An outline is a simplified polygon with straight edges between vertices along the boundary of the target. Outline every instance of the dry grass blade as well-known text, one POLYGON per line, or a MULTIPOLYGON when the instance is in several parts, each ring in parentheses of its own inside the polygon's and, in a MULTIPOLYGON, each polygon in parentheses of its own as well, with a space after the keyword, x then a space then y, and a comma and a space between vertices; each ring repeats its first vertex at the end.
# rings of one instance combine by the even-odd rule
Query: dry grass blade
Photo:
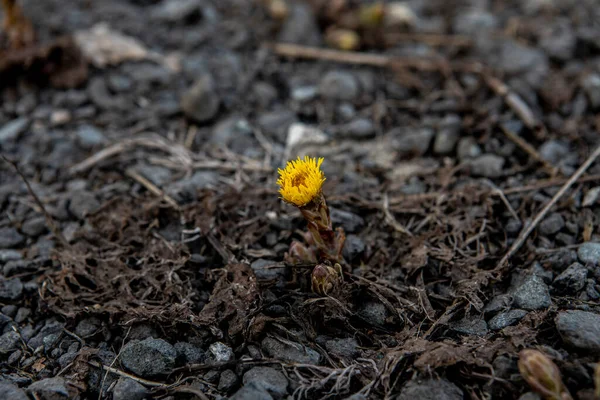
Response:
POLYGON ((387 193, 385 193, 383 199, 383 210, 385 217, 385 221, 397 231, 406 235, 412 238, 413 234, 410 231, 397 221, 391 213, 389 209, 389 198, 387 193))
POLYGON ((491 181, 488 179, 486 179, 482 181, 490 187, 491 187, 494 192, 493 193, 500 197, 502 201, 505 205, 515 220, 520 221, 520 219, 518 215, 506 197, 503 191, 499 188, 491 181))
POLYGON ((161 150, 170 154, 176 158, 185 165, 191 166, 193 162, 190 151, 182 146, 168 141, 157 135, 150 135, 122 141, 109 146, 70 168, 70 174, 76 174, 82 172, 107 159, 136 147, 144 147, 161 150))
POLYGON ((283 364, 284 367, 291 369, 300 381, 300 386, 294 391, 293 398, 301 399, 326 398, 330 398, 349 394, 353 379, 358 376, 369 377, 370 383, 360 390, 368 394, 373 386, 375 381, 380 374, 373 360, 357 359, 357 362, 343 368, 332 368, 307 364, 283 364), (324 393, 319 397, 315 397, 317 393, 324 393))

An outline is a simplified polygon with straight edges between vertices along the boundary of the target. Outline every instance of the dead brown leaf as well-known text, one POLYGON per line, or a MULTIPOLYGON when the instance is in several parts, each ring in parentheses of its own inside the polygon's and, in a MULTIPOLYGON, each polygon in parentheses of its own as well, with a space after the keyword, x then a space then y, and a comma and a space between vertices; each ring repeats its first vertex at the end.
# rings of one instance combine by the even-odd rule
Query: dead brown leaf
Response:
POLYGON ((414 271, 427 265, 428 260, 429 250, 425 244, 421 244, 421 245, 413 248, 410 253, 403 261, 402 266, 410 273, 414 271))
POLYGON ((491 341, 485 338, 476 338, 472 337, 463 343, 456 343, 450 340, 446 340, 439 342, 434 342, 419 338, 409 340, 400 348, 389 354, 391 357, 397 356, 399 352, 404 355, 418 354, 418 356, 414 363, 415 367, 423 371, 452 366, 461 363, 480 366, 485 366, 490 364, 498 352, 512 349, 506 349, 506 342, 501 339, 491 341))
POLYGON ((249 265, 241 263, 233 263, 226 266, 222 275, 215 285, 209 301, 199 314, 197 321, 201 324, 214 326, 218 326, 226 330, 230 337, 235 337, 242 333, 246 326, 249 314, 259 297, 259 293, 256 278, 253 271, 249 265))
POLYGON ((72 88, 78 86, 86 80, 88 75, 88 67, 79 50, 70 36, 63 36, 47 44, 42 44, 19 49, 0 51, 0 86, 14 84, 16 79, 23 78, 40 85, 50 84, 55 87, 62 88, 72 88))

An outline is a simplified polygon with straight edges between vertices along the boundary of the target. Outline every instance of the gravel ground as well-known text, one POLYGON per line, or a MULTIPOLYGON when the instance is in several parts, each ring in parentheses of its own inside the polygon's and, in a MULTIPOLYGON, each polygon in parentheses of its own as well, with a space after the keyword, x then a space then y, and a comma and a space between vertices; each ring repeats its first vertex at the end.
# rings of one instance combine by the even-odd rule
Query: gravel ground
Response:
POLYGON ((538 399, 516 368, 520 350, 535 347, 555 361, 573 398, 593 399, 593 371, 600 358, 600 164, 594 151, 600 144, 600 8, 597 1, 407 1, 393 7, 384 21, 369 26, 368 1, 224 0, 21 1, 37 33, 36 60, 8 48, 0 57, 0 215, 0 399, 321 399, 538 399), (287 160, 306 155, 324 157, 325 190, 334 226, 345 229, 344 282, 332 296, 311 293, 307 268, 284 264, 284 254, 306 226, 299 211, 277 198, 277 171, 287 160), (335 34, 352 34, 354 53, 343 52, 335 34), (64 36, 76 38, 75 58, 55 59, 56 54, 71 54, 72 42, 55 42, 64 36), (64 53, 42 50, 51 42, 64 53), (91 47, 101 36, 109 46, 91 47))

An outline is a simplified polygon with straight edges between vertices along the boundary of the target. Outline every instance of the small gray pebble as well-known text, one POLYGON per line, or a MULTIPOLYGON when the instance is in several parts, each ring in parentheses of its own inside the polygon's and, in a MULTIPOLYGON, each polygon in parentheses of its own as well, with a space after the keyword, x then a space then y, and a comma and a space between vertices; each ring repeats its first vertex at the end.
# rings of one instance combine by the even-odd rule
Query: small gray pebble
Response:
POLYGON ((233 351, 230 347, 220 342, 215 342, 209 346, 209 353, 211 356, 211 358, 214 362, 219 363, 227 362, 233 360, 234 356, 233 351))
POLYGON ((143 400, 150 392, 141 384, 129 378, 121 377, 114 386, 113 391, 113 400, 143 400))
POLYGON ((61 377, 55 377, 53 378, 47 378, 33 383, 27 388, 27 392, 37 394, 41 399, 48 400, 69 399, 69 392, 67 388, 65 380, 61 377))
POLYGON ((219 391, 227 392, 231 391, 234 387, 238 385, 239 379, 235 372, 229 369, 226 369, 221 373, 218 385, 217 387, 219 391))
POLYGON ((464 318, 449 325, 455 331, 462 334, 480 336, 485 336, 488 332, 488 326, 485 320, 478 318, 464 318))
POLYGON ((346 238, 344 245, 343 252, 343 256, 348 262, 352 262, 359 259, 361 257, 365 250, 366 245, 360 237, 352 234, 349 234, 346 238))
POLYGON ((7 331, 7 332, 0 336, 0 354, 8 354, 18 349, 19 344, 20 340, 19 334, 11 330, 7 331))
POLYGON ((553 287, 558 293, 569 294, 575 294, 584 288, 588 272, 586 267, 579 263, 573 263, 554 280, 553 287))
POLYGON ((590 242, 586 242, 579 246, 577 253, 577 255, 581 263, 588 264, 592 264, 596 265, 600 264, 600 243, 590 242))
POLYGON ((0 127, 0 144, 18 139, 21 134, 28 128, 29 124, 29 119, 22 117, 13 120, 0 127))
POLYGON ((556 326, 561 336, 567 345, 583 351, 589 351, 595 353, 600 353, 600 315, 591 312, 574 310, 560 312, 555 319, 556 326))
POLYGON ((12 384, 4 381, 0 381, 0 398, 8 400, 29 400, 29 398, 23 390, 12 384))
POLYGON ((463 391, 454 384, 444 379, 422 379, 424 380, 413 379, 406 384, 402 389, 396 400, 463 400, 464 396, 463 391))
POLYGON ((469 136, 470 137, 464 137, 459 140, 457 148, 457 154, 458 158, 462 161, 475 158, 481 155, 482 151, 480 147, 474 138, 469 136))
POLYGON ((326 341, 325 346, 328 352, 333 355, 339 358, 343 358, 351 360, 355 358, 359 354, 358 349, 358 344, 355 338, 344 338, 342 339, 335 339, 326 341))
POLYGON ((507 294, 501 294, 493 298, 484 306, 483 311, 487 317, 492 316, 500 312, 505 311, 509 309, 511 305, 513 300, 511 296, 507 294))
POLYGON ((279 370, 272 367, 256 366, 244 373, 243 380, 244 385, 253 384, 264 389, 277 398, 282 398, 287 394, 287 390, 289 383, 285 375, 279 370))
POLYGON ((565 221, 561 214, 557 213, 552 213, 545 218, 540 223, 538 227, 540 233, 547 236, 556 234, 558 232, 565 226, 565 221))
POLYGON ((203 74, 193 85, 188 91, 183 94, 181 101, 181 107, 185 115, 189 118, 197 122, 203 123, 215 117, 220 108, 221 100, 216 90, 216 86, 212 76, 208 74, 203 74))
POLYGON ((185 342, 179 342, 174 345, 174 347, 183 363, 190 364, 196 364, 203 363, 206 358, 206 353, 201 349, 189 343, 185 342))
POLYGON ((358 314, 362 319, 376 326, 384 326, 389 315, 387 309, 383 303, 377 302, 367 302, 359 309, 358 314))
POLYGON ((233 400, 273 400, 273 397, 262 387, 253 382, 251 382, 241 388, 233 395, 228 399, 233 400))
POLYGON ((346 233, 355 233, 359 231, 364 227, 365 223, 363 218, 351 212, 345 211, 330 207, 330 213, 331 219, 334 225, 341 225, 346 233))
POLYGON ((148 338, 142 341, 135 340, 128 343, 123 347, 120 358, 124 367, 137 375, 144 377, 153 377, 159 375, 165 375, 171 373, 175 366, 177 353, 173 346, 161 339, 148 338))
POLYGON ((321 359, 320 353, 310 348, 297 343, 294 344, 282 342, 273 338, 267 337, 262 341, 261 346, 263 350, 268 356, 288 362, 304 363, 311 364, 318 364, 321 359))
POLYGON ((0 249, 5 249, 14 248, 19 246, 24 243, 25 239, 17 230, 11 227, 0 228, 0 249))
POLYGON ((501 176, 502 174, 503 167, 505 163, 505 159, 499 156, 492 154, 484 154, 472 160, 470 164, 471 170, 472 175, 493 178, 501 176))
POLYGON ((530 275, 524 279, 522 283, 516 288, 512 292, 515 306, 526 310, 537 310, 547 308, 551 305, 551 299, 548 286, 544 283, 543 279, 536 275, 530 275))
POLYGON ((19 278, 15 278, 7 279, 3 277, 0 280, 0 300, 18 300, 22 295, 24 290, 24 286, 22 282, 19 278))
POLYGON ((510 311, 498 314, 488 321, 488 325, 491 330, 499 330, 503 329, 508 326, 514 325, 519 321, 526 315, 528 311, 522 310, 515 309, 517 310, 510 310, 510 311))
POLYGON ((319 91, 322 96, 329 99, 343 100, 350 101, 356 98, 360 92, 360 87, 358 82, 352 74, 348 72, 335 70, 327 73, 323 76, 319 85, 319 91))

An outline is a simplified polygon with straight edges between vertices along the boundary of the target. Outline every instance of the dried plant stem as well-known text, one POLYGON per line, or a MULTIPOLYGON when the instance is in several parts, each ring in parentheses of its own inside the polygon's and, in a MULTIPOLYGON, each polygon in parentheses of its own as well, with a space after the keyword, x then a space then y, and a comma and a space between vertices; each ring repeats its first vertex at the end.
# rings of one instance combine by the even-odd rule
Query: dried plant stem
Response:
POLYGON ((367 65, 378 67, 389 67, 392 58, 383 55, 379 55, 356 52, 351 52, 328 49, 283 43, 275 43, 270 46, 275 53, 281 56, 295 58, 314 59, 339 62, 343 63, 367 65))
MULTIPOLYGON (((208 400, 208 397, 198 390, 191 389, 183 387, 175 387, 174 384, 167 384, 155 381, 152 381, 144 379, 120 370, 116 368, 110 366, 104 365, 94 361, 88 361, 88 364, 94 367, 104 369, 108 373, 112 373, 117 375, 123 377, 133 380, 145 386, 160 388, 166 390, 174 390, 180 392, 190 393, 194 394, 199 397, 203 400, 208 400)), ((175 385, 179 385, 181 382, 175 383, 175 385)))
MULTIPOLYGON (((496 188, 477 191, 474 195, 481 195, 500 196, 500 194, 509 195, 530 192, 552 187, 561 186, 570 179, 563 178, 559 179, 552 179, 539 181, 529 185, 503 189, 496 188)), ((390 198, 390 206, 397 206, 407 201, 420 201, 440 199, 443 196, 450 197, 454 195, 460 195, 465 193, 464 189, 448 192, 432 192, 421 194, 397 196, 390 198)), ((600 174, 595 174, 578 178, 576 183, 582 183, 587 182, 600 181, 600 174)), ((380 204, 366 201, 361 204, 374 208, 380 208, 380 204)), ((333 197, 333 200, 339 200, 339 197, 333 197)))
POLYGON ((127 139, 109 146, 99 151, 88 158, 70 168, 69 173, 74 174, 83 172, 103 161, 122 153, 138 147, 160 150, 170 155, 170 158, 161 157, 157 158, 149 157, 151 163, 165 166, 169 168, 181 170, 210 169, 229 171, 243 170, 261 172, 272 172, 272 168, 261 164, 257 162, 246 161, 238 165, 232 162, 224 162, 216 160, 197 160, 189 149, 182 145, 167 140, 155 134, 151 134, 131 139, 127 139))
POLYGON ((44 205, 40 199, 34 191, 29 182, 25 176, 20 170, 16 163, 8 159, 4 156, 2 156, 3 160, 12 166, 21 178, 25 184, 27 188, 29 193, 34 199, 34 200, 44 215, 46 223, 48 227, 53 234, 65 249, 70 247, 68 242, 62 233, 52 217, 47 211, 44 205))
POLYGON ((563 185, 560 189, 547 204, 543 207, 530 224, 523 229, 511 247, 501 260, 498 263, 494 270, 495 272, 500 271, 504 268, 510 258, 519 250, 531 233, 546 215, 549 211, 558 201, 592 164, 600 155, 600 145, 595 150, 578 169, 563 185))
POLYGON ((556 175, 557 169, 545 160, 544 160, 536 149, 524 139, 504 125, 502 123, 500 126, 505 135, 513 142, 522 149, 528 154, 535 160, 540 163, 541 163, 551 176, 556 175))
POLYGON ((130 177, 143 186, 152 193, 157 196, 162 198, 171 206, 175 209, 179 211, 180 207, 176 201, 162 190, 155 185, 136 171, 130 168, 126 170, 126 175, 130 177))
POLYGON ((397 231, 406 235, 412 238, 413 235, 408 229, 398 222, 392 214, 389 209, 389 198, 386 192, 383 199, 383 206, 382 206, 385 218, 385 222, 391 226, 397 231))
POLYGON ((524 124, 532 130, 540 126, 539 122, 534 115, 531 109, 516 92, 511 91, 509 87, 497 78, 490 75, 484 75, 486 85, 499 96, 503 98, 505 102, 515 113, 524 124))
POLYGON ((108 372, 124 377, 131 379, 146 386, 155 387, 160 387, 165 388, 169 386, 169 385, 159 382, 147 380, 128 373, 120 370, 116 368, 101 364, 97 362, 93 361, 88 361, 88 364, 92 366, 97 368, 101 368, 108 372))
POLYGON ((335 262, 339 262, 343 260, 341 254, 345 240, 345 234, 341 228, 333 229, 329 210, 324 196, 321 192, 317 199, 302 207, 298 207, 307 222, 308 230, 312 236, 312 240, 318 249, 318 255, 317 259, 328 260, 335 262))
POLYGON ((185 164, 190 166, 193 162, 189 150, 182 146, 167 141, 157 135, 147 136, 124 140, 109 146, 101 150, 90 157, 70 168, 70 174, 76 174, 82 172, 107 159, 135 147, 144 147, 161 150, 168 153, 177 158, 185 164))
POLYGON ((277 54, 285 57, 322 60, 350 64, 365 65, 384 68, 401 69, 413 68, 424 71, 440 71, 446 76, 451 69, 456 69, 481 74, 487 86, 498 95, 502 97, 507 106, 511 108, 523 123, 532 130, 542 126, 527 103, 504 83, 490 73, 489 69, 478 63, 451 63, 443 58, 422 58, 413 57, 409 58, 393 57, 383 55, 335 50, 282 43, 273 43, 270 47, 277 54))

